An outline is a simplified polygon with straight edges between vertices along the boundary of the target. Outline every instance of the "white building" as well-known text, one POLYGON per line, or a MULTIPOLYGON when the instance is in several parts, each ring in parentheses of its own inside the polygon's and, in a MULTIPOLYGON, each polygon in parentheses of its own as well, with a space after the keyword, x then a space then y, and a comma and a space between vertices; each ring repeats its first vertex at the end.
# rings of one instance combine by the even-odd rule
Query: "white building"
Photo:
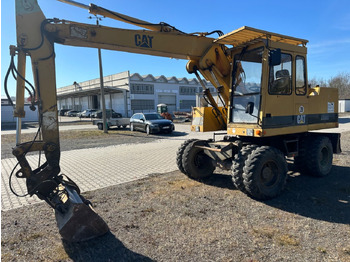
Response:
POLYGON ((339 112, 350 112, 350 99, 340 98, 339 101, 339 112))
MULTIPOLYGON (((13 115, 14 109, 12 105, 10 103, 7 97, 1 97, 1 123, 15 123, 16 119, 13 115)), ((26 104, 24 105, 25 117, 21 119, 24 122, 37 122, 38 120, 38 110, 34 111, 30 110, 30 104, 26 104)), ((15 102, 15 97, 11 97, 11 98, 14 104, 15 102)))
MULTIPOLYGON (((156 111, 157 104, 164 103, 168 105, 168 109, 170 113, 177 111, 185 111, 190 112, 192 107, 196 106, 196 94, 203 91, 197 79, 180 78, 148 75, 142 76, 137 73, 131 74, 127 71, 104 77, 104 87, 106 108, 111 109, 123 115, 123 117, 129 117, 136 112, 149 112, 156 111)), ((58 105, 58 109, 73 109, 81 111, 87 109, 101 109, 100 79, 93 79, 57 89, 58 105)), ((212 89, 212 85, 208 82, 203 81, 212 89)))

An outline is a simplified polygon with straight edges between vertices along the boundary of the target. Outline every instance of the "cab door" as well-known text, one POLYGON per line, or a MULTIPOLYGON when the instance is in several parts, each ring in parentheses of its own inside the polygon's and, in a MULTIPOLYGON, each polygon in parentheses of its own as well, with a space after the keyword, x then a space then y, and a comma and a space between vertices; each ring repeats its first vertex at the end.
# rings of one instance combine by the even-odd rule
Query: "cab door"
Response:
POLYGON ((265 107, 263 118, 263 127, 266 128, 285 127, 293 125, 294 119, 294 108, 293 87, 293 63, 292 54, 288 53, 281 53, 281 63, 277 65, 270 66, 269 69, 268 94, 266 98, 265 107))
POLYGON ((308 120, 307 115, 310 114, 308 106, 307 92, 306 69, 306 61, 305 57, 300 55, 296 55, 295 58, 295 99, 294 97, 295 105, 294 111, 295 113, 295 125, 299 126, 308 124, 308 120))

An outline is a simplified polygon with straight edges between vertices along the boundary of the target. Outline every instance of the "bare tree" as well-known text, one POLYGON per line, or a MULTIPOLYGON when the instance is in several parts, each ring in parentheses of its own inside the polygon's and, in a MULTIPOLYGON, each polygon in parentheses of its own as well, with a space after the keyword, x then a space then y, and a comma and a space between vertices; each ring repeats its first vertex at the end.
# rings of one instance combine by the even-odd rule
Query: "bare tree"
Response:
POLYGON ((318 86, 323 87, 328 87, 329 85, 327 81, 321 78, 313 78, 308 80, 308 84, 312 87, 314 87, 318 85, 318 86))
POLYGON ((339 92, 339 98, 350 98, 350 73, 343 72, 330 79, 328 82, 330 87, 335 88, 337 88, 339 92))

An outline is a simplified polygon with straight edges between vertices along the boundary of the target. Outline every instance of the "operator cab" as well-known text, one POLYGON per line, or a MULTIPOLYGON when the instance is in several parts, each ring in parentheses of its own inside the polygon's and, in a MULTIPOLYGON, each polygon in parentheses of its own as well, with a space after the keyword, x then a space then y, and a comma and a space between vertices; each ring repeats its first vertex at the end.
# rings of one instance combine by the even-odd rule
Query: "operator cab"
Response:
POLYGON ((307 90, 306 46, 307 40, 277 34, 247 27, 243 27, 217 39, 216 43, 233 45, 231 56, 232 60, 232 75, 231 96, 228 113, 228 134, 243 136, 271 136, 299 132, 305 132, 311 129, 319 129, 324 122, 334 121, 334 126, 336 126, 336 94, 329 89, 323 88, 322 93, 329 93, 327 102, 324 98, 315 96, 309 97, 312 90, 307 90))

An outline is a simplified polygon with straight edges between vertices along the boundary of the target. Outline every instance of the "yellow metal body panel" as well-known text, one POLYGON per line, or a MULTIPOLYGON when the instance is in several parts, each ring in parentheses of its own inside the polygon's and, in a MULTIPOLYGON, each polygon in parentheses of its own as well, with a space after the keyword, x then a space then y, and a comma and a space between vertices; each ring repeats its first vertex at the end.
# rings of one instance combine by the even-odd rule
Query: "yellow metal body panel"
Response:
MULTIPOLYGON (((215 112, 214 108, 212 107, 194 107, 192 111, 192 120, 191 131, 200 132, 204 132, 222 130, 222 123, 220 119, 215 112)), ((224 115, 224 110, 226 110, 222 107, 219 107, 219 109, 224 115)))
POLYGON ((65 45, 97 48, 151 55, 182 59, 199 59, 213 44, 213 38, 189 35, 184 34, 142 30, 132 30, 85 24, 68 21, 59 21, 59 23, 47 25, 46 29, 52 32, 57 42, 65 45))
MULTIPOLYGON (((16 1, 16 21, 17 43, 19 48, 23 51, 29 54, 32 62, 33 74, 37 96, 40 104, 39 109, 40 120, 42 121, 42 126, 41 130, 43 139, 45 142, 52 143, 59 147, 58 120, 56 90, 55 61, 54 49, 53 45, 41 31, 41 25, 46 18, 37 4, 27 5, 23 4, 22 2, 16 1)), ((23 103, 22 97, 24 93, 20 94, 21 98, 17 98, 17 102, 23 103)), ((19 63, 18 67, 26 66, 19 63)), ((19 76, 16 80, 22 81, 19 76)), ((17 110, 21 105, 17 105, 17 110)), ((60 162, 58 158, 56 162, 60 162)))

